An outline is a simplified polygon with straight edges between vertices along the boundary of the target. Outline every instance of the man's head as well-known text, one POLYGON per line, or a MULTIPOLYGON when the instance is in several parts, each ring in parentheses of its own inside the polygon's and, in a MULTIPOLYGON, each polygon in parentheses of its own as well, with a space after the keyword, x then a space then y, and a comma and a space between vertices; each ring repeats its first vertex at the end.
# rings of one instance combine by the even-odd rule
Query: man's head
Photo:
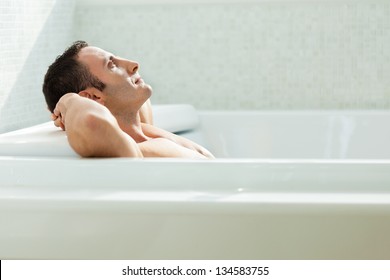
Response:
POLYGON ((102 91, 106 87, 97 77, 93 76, 85 65, 78 61, 77 57, 81 49, 89 46, 85 41, 76 41, 61 55, 57 57, 53 64, 49 66, 48 70, 44 78, 43 91, 48 108, 52 113, 60 98, 65 94, 71 92, 78 93, 84 89, 90 87, 96 88, 102 91))
POLYGON ((59 99, 65 94, 69 92, 73 92, 77 93, 81 96, 92 99, 104 105, 114 114, 119 114, 125 110, 138 110, 147 99, 151 96, 152 90, 150 86, 145 84, 138 73, 139 66, 137 62, 121 58, 99 48, 90 46, 85 41, 77 41, 71 46, 60 56, 56 60, 49 68, 44 80, 43 90, 49 109, 53 111, 59 99))
POLYGON ((99 79, 105 86, 104 90, 100 90, 92 87, 87 88, 80 92, 79 95, 92 99, 104 105, 115 115, 121 115, 125 112, 136 112, 145 102, 151 96, 152 90, 150 86, 144 82, 139 73, 139 65, 137 62, 122 58, 97 47, 89 46, 82 49, 78 55, 78 61, 87 66, 91 74, 99 79))

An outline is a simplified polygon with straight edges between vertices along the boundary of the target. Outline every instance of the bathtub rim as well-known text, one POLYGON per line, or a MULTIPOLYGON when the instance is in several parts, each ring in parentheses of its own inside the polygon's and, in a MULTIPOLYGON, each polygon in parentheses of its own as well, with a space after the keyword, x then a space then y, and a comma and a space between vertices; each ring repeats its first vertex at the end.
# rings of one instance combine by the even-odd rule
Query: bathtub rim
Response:
POLYGON ((167 159, 155 158, 151 159, 117 158, 88 159, 78 158, 0 157, 0 168, 2 175, 0 179, 0 190, 16 188, 23 189, 33 188, 51 190, 65 190, 69 189, 88 190, 99 190, 154 191, 159 190, 219 192, 235 192, 239 191, 254 192, 311 192, 322 193, 327 192, 370 193, 386 193, 390 192, 388 185, 390 181, 390 160, 296 160, 290 159, 286 160, 274 159, 267 160, 245 159, 192 160, 186 159, 167 159), (73 176, 64 177, 63 169, 73 176), (52 175, 43 177, 44 172, 52 175))

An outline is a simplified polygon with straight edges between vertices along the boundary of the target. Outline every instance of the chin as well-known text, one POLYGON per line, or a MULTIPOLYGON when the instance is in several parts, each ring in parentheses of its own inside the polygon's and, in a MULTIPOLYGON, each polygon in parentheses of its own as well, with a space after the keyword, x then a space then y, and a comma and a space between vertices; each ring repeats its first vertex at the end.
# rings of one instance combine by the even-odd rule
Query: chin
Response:
POLYGON ((151 86, 146 84, 145 83, 145 88, 148 94, 148 97, 152 97, 151 96, 153 92, 153 90, 151 86))

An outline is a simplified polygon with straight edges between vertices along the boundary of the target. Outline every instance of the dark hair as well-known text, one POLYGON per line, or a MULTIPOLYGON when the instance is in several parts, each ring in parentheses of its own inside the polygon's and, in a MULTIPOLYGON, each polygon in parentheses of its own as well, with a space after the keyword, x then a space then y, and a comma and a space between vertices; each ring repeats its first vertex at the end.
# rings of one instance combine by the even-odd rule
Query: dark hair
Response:
POLYGON ((89 87, 94 87, 102 91, 106 85, 90 72, 87 66, 77 60, 77 56, 80 50, 89 45, 84 41, 76 41, 71 46, 66 49, 62 55, 57 56, 56 60, 50 65, 44 78, 42 90, 49 110, 53 112, 56 105, 60 98, 67 93, 72 92, 78 93, 83 90, 89 87))

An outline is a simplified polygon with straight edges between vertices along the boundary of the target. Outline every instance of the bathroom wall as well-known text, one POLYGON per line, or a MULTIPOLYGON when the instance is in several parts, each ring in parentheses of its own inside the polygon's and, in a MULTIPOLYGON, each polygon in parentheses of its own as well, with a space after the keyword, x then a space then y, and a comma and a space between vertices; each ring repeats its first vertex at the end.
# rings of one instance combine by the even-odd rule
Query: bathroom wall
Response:
POLYGON ((169 1, 79 0, 76 11, 74 39, 83 39, 121 56, 137 60, 141 65, 141 74, 154 88, 153 103, 191 103, 200 109, 390 109, 390 1, 301 1, 297 0, 283 1, 274 0, 232 1, 169 1))
POLYGON ((71 40, 73 29, 74 0, 0 0, 0 133, 50 120, 50 115, 46 108, 41 88, 44 74, 48 66, 71 40))
POLYGON ((202 109, 390 109, 390 1, 372 0, 309 1, 291 0, 212 0, 208 1, 184 0, 109 0, 0 0, 0 133, 46 121, 49 117, 41 90, 42 81, 48 65, 74 40, 83 39, 117 54, 140 62, 142 77, 155 88, 152 101, 156 103, 190 103, 202 109))

